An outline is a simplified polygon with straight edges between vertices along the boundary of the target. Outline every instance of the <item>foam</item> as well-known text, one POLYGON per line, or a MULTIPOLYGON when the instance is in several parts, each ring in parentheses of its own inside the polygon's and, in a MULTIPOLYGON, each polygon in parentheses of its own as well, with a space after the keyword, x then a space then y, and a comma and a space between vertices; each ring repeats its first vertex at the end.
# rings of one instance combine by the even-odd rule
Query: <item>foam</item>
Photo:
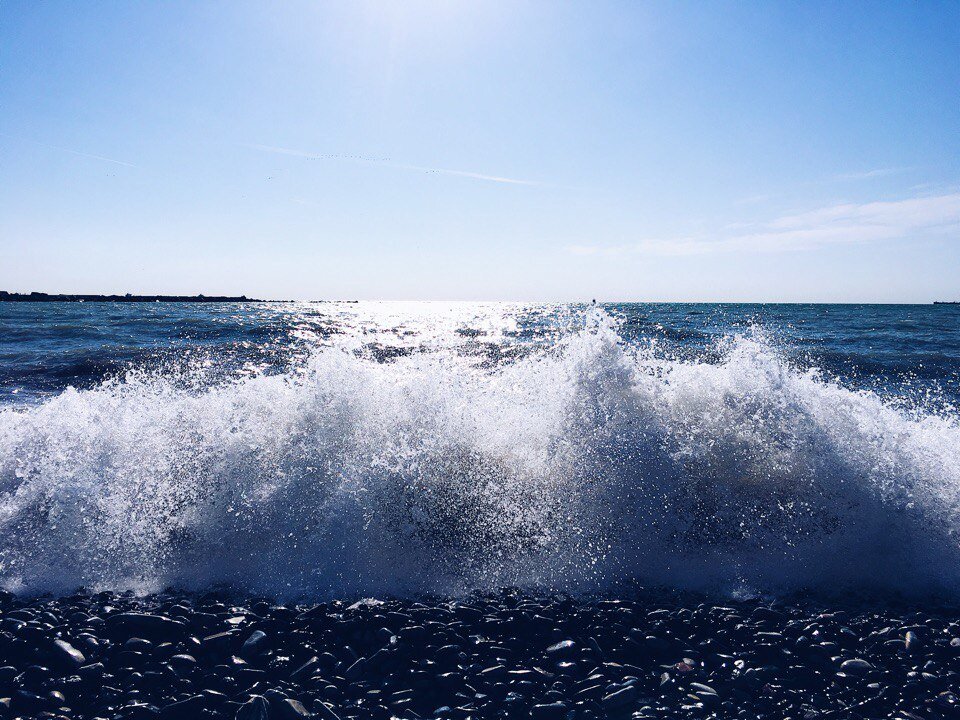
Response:
POLYGON ((71 389, 37 406, 0 408, 0 578, 6 588, 24 592, 68 592, 78 588, 150 591, 170 586, 200 590, 222 585, 278 597, 327 597, 362 594, 456 593, 514 585, 601 592, 625 581, 728 592, 869 589, 960 594, 960 426, 956 415, 906 408, 793 366, 759 333, 727 337, 717 363, 667 357, 651 346, 625 346, 610 319, 599 312, 550 347, 496 368, 482 367, 440 342, 385 364, 363 356, 350 341, 318 348, 285 374, 245 376, 198 389, 174 373, 133 374, 84 392, 71 389))

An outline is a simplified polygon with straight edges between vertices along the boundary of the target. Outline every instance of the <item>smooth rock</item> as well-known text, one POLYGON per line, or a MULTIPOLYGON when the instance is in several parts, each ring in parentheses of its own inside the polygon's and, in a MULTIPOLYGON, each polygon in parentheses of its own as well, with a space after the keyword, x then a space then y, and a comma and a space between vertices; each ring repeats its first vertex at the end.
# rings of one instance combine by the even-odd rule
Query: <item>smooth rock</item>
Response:
POLYGON ((575 645, 574 641, 567 639, 552 645, 545 650, 546 654, 552 658, 556 659, 568 657, 572 655, 575 649, 575 645))
POLYGON ((185 699, 169 704, 160 708, 159 716, 165 720, 190 720, 199 716, 204 706, 204 696, 200 695, 195 695, 185 699))
POLYGON ((69 643, 61 639, 55 639, 52 644, 52 660, 57 664, 63 667, 74 669, 81 667, 86 663, 86 659, 82 652, 78 650, 69 643))
POLYGON ((321 702, 314 703, 315 715, 325 720, 341 720, 341 717, 336 713, 332 707, 325 703, 321 702))
POLYGON ((874 670, 874 666, 866 660, 859 658, 854 658, 842 662, 840 666, 841 671, 850 674, 864 674, 874 670))
POLYGON ((267 636, 266 633, 260 630, 254 630, 243 644, 238 654, 244 658, 249 659, 261 653, 265 648, 267 636))
POLYGON ((620 709, 635 703, 638 697, 637 689, 632 685, 622 688, 603 697, 601 703, 604 709, 609 712, 620 709))
POLYGON ((564 702, 559 701, 551 703, 534 705, 530 711, 530 717, 534 720, 561 720, 567 717, 568 711, 568 707, 564 702))
POLYGON ((257 695, 251 698, 238 709, 235 716, 235 720, 269 720, 270 716, 269 709, 269 705, 266 699, 262 696, 257 695))
POLYGON ((287 698, 278 702, 278 714, 281 720, 300 720, 303 718, 312 717, 312 715, 305 707, 302 703, 295 699, 287 698))
POLYGON ((350 605, 347 609, 351 611, 362 609, 376 608, 385 604, 384 602, 373 598, 364 598, 350 605))
POLYGON ((129 633, 129 636, 137 635, 152 639, 166 639, 170 637, 179 637, 185 629, 184 623, 167 617, 144 613, 121 613, 108 617, 105 622, 107 629, 112 633, 129 633))

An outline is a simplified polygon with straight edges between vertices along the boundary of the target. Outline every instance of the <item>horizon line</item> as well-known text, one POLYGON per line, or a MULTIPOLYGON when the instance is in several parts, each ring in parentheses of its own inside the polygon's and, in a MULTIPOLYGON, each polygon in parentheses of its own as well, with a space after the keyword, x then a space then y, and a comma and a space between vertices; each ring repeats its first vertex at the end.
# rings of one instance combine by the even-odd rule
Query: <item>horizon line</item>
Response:
MULTIPOLYGON (((704 300, 606 299, 602 300, 554 299, 458 299, 454 298, 438 299, 386 298, 264 298, 224 293, 213 294, 199 293, 155 293, 105 292, 101 293, 79 292, 14 291, 0 289, 0 302, 19 302, 7 298, 14 296, 28 297, 33 294, 50 297, 153 298, 142 302, 184 302, 173 298, 203 298, 212 302, 303 303, 396 303, 525 304, 614 305, 625 304, 732 305, 912 305, 923 306, 940 304, 960 305, 960 300, 894 301, 882 300, 704 300)), ((65 299, 61 302, 78 302, 78 300, 65 299)), ((117 302, 125 300, 107 300, 117 302)))

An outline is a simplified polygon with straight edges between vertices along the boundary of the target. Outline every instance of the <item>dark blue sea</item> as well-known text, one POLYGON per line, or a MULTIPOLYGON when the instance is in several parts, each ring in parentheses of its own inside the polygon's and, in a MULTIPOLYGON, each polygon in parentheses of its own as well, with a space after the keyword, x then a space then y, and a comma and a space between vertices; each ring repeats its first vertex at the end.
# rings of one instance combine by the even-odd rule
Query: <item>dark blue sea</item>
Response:
POLYGON ((274 303, 270 304, 84 303, 0 303, 0 585, 16 591, 61 593, 81 587, 140 590, 229 587, 276 596, 328 597, 351 593, 458 593, 514 586, 601 593, 629 584, 688 588, 734 595, 849 591, 960 594, 960 306, 627 304, 575 305, 453 303, 274 303))

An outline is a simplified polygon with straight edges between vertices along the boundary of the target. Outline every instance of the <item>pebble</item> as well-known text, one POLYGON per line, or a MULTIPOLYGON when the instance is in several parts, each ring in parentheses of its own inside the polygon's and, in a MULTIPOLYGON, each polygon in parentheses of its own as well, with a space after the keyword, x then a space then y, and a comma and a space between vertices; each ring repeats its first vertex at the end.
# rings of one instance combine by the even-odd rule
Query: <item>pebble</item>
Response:
POLYGON ((552 703, 535 705, 531 708, 530 715, 534 720, 560 720, 567 717, 568 707, 564 702, 557 701, 552 703))
POLYGON ((547 648, 545 652, 549 656, 555 659, 565 658, 570 656, 573 654, 575 647, 575 643, 571 640, 563 640, 547 648))
POLYGON ((842 661, 840 667, 841 671, 848 673, 861 674, 867 673, 873 670, 874 666, 864 659, 858 658, 842 661))
POLYGON ((311 717, 312 713, 308 712, 304 705, 300 701, 289 698, 279 701, 279 715, 282 720, 298 720, 301 718, 311 717))
POLYGON ((179 633, 185 626, 182 622, 163 616, 152 614, 131 612, 113 615, 107 618, 106 627, 115 632, 125 632, 133 634, 140 634, 146 638, 167 638, 179 633))
POLYGON ((603 697, 602 702, 603 708, 607 711, 611 711, 619 709, 635 703, 638 694, 636 688, 632 685, 622 688, 603 697))
POLYGON ((53 657, 55 662, 70 669, 77 669, 86 663, 86 659, 83 654, 69 643, 61 639, 53 639, 53 657))
POLYGON ((263 650, 267 636, 266 633, 260 630, 254 630, 243 644, 239 652, 240 656, 247 659, 259 653, 263 650))
POLYGON ((269 705, 265 698, 259 695, 251 698, 238 709, 235 716, 235 720, 269 720, 269 705))
POLYGON ((79 594, 63 598, 22 598, 0 592, 0 717, 195 720, 296 720, 311 717, 333 720, 516 718, 527 720, 600 720, 604 718, 743 718, 833 718, 863 704, 863 717, 923 718, 958 715, 960 626, 956 609, 870 606, 840 608, 746 600, 712 603, 709 598, 643 591, 636 596, 593 600, 507 591, 461 599, 377 600, 282 606, 263 600, 169 592, 141 598, 115 593, 79 594))

